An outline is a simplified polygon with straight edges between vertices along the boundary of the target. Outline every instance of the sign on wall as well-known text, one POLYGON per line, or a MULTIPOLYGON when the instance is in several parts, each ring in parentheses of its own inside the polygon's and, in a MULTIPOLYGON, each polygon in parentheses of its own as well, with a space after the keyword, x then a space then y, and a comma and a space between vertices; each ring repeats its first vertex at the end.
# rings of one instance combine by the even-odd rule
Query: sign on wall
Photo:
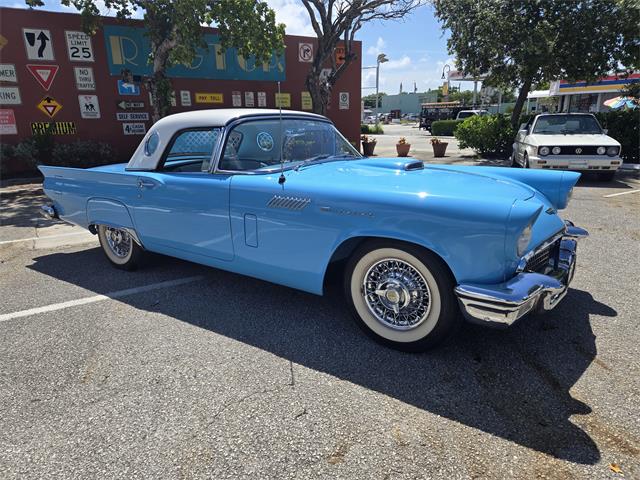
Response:
POLYGON ((20 92, 18 87, 0 87, 0 104, 9 104, 18 105, 22 103, 21 101, 20 92))
POLYGON ((340 92, 339 95, 339 109, 341 110, 345 110, 349 109, 349 92, 340 92))
POLYGON ((301 92, 301 106, 302 110, 312 110, 313 108, 312 103, 312 99, 310 94, 308 91, 305 91, 301 92))
POLYGON ((116 112, 116 119, 119 121, 149 121, 149 114, 146 112, 116 112))
POLYGON ((144 102, 138 101, 126 101, 122 100, 124 101, 120 101, 116 104, 118 108, 125 110, 134 109, 141 109, 145 108, 145 106, 144 102))
POLYGON ((37 105, 37 108, 51 118, 52 118, 62 109, 62 105, 53 98, 49 96, 47 96, 40 101, 37 105))
POLYGON ((239 91, 232 91, 232 106, 235 107, 242 107, 242 99, 241 92, 239 91))
POLYGON ((180 93, 181 105, 184 106, 191 106, 192 104, 190 91, 186 90, 181 90, 180 93))
POLYGON ((248 107, 254 107, 255 103, 254 96, 254 92, 250 91, 246 91, 248 92, 244 92, 245 102, 245 106, 248 107))
POLYGON ((42 135, 48 133, 54 135, 71 135, 77 133, 76 126, 74 122, 32 122, 31 127, 32 135, 42 135))
POLYGON ((122 123, 123 130, 124 135, 144 135, 146 132, 146 127, 144 123, 122 123))
POLYGON ((0 64, 0 81, 16 83, 17 81, 17 75, 16 70, 14 64, 0 64))
POLYGON ((258 107, 266 107, 266 92, 258 92, 257 95, 258 107))
POLYGON ((91 38, 87 33, 76 31, 65 31, 68 55, 70 61, 77 61, 94 62, 94 56, 91 42, 91 38))
POLYGON ((0 135, 10 135, 17 134, 17 128, 16 123, 15 114, 13 109, 0 109, 0 135))
POLYGON ((341 46, 337 46, 334 51, 336 66, 339 66, 345 63, 346 57, 345 59, 346 52, 345 47, 341 46))
POLYGON ((100 109, 97 95, 78 95, 79 104, 82 118, 87 119, 100 119, 100 109))
POLYGON ((54 54, 50 31, 45 29, 23 28, 23 36, 28 60, 35 60, 50 61, 55 59, 54 54))
POLYGON ((56 76, 59 69, 59 65, 27 64, 26 67, 36 80, 42 87, 46 91, 48 91, 52 84, 56 76))
POLYGON ((195 103, 211 103, 216 104, 223 103, 224 99, 222 93, 195 93, 195 103))
MULTIPOLYGON (((198 49, 194 60, 189 66, 177 65, 167 70, 168 77, 241 80, 285 81, 285 56, 273 54, 268 65, 257 64, 253 58, 246 59, 238 54, 237 49, 233 48, 222 49, 219 35, 205 34, 203 38, 209 49, 198 49)), ((151 52, 149 39, 144 28, 126 26, 107 25, 103 27, 110 75, 120 75, 123 68, 129 69, 133 75, 152 75, 152 67, 147 60, 151 52)))
POLYGON ((117 80, 118 95, 129 95, 136 96, 140 95, 140 89, 139 85, 132 83, 125 82, 124 80, 117 80))
POLYGON ((0 34, 0 51, 8 44, 8 40, 4 36, 0 34))
POLYGON ((76 86, 78 90, 95 90, 96 88, 94 76, 92 67, 74 67, 74 72, 75 76, 76 86))
POLYGON ((313 60, 313 43, 298 43, 298 56, 299 62, 311 63, 313 60))
POLYGON ((285 108, 290 108, 291 106, 291 97, 289 93, 276 93, 275 96, 275 107, 278 108, 280 107, 285 108))

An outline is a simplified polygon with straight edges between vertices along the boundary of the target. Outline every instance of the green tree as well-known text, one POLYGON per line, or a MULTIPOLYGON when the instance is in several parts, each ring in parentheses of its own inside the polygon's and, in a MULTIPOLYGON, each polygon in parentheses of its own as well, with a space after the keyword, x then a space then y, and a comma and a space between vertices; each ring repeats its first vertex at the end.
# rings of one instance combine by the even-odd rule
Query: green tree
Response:
MULTIPOLYGON (((117 18, 130 18, 138 9, 144 12, 144 22, 151 47, 151 56, 149 60, 153 68, 152 76, 146 80, 152 97, 153 117, 154 121, 168 114, 170 109, 172 88, 166 72, 169 67, 180 64, 188 65, 192 63, 199 48, 207 48, 201 25, 216 22, 223 48, 234 47, 245 57, 255 56, 257 63, 268 63, 274 51, 282 51, 284 39, 284 25, 275 23, 275 14, 264 1, 256 0, 105 0, 103 5, 116 13, 117 18)), ((93 35, 101 23, 97 0, 61 0, 62 5, 75 7, 82 15, 84 31, 93 35)), ((43 0, 25 0, 30 7, 44 6, 43 0)))
POLYGON ((395 20, 401 19, 416 8, 423 4, 427 0, 301 0, 309 15, 312 27, 317 37, 317 42, 312 63, 306 79, 306 84, 311 96, 315 113, 325 114, 328 104, 332 88, 347 68, 356 57, 353 47, 355 34, 366 24, 374 21, 395 20), (335 50, 339 46, 344 49, 340 59, 336 58, 339 53, 335 50), (328 75, 324 74, 323 70, 329 68, 328 75))
POLYGON ((590 80, 613 71, 620 71, 620 64, 630 70, 640 67, 640 42, 638 32, 640 21, 640 9, 635 0, 594 0, 572 1, 544 0, 434 0, 436 14, 444 28, 451 31, 448 47, 450 52, 456 55, 456 67, 469 75, 487 74, 486 85, 501 87, 517 87, 519 91, 511 119, 512 124, 516 125, 524 104, 533 84, 565 78, 572 80, 590 80))
MULTIPOLYGON (((376 108, 376 94, 374 93, 366 96, 362 97, 362 101, 364 102, 364 106, 367 108, 376 108)), ((382 103, 382 97, 388 95, 384 92, 379 92, 378 96, 379 98, 379 105, 383 104, 382 103)))

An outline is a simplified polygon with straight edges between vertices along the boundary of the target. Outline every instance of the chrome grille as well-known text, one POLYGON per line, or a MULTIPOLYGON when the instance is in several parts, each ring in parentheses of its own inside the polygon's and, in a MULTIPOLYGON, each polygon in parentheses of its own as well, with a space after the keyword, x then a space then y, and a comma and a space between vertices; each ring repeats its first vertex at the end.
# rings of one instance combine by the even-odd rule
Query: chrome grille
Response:
POLYGON ((555 257, 557 253, 560 240, 559 240, 535 252, 533 256, 528 260, 526 266, 524 270, 530 272, 536 272, 540 273, 544 271, 550 260, 555 257))
POLYGON ((294 197, 275 195, 270 200, 267 205, 267 207, 272 208, 287 209, 297 211, 303 210, 312 200, 308 198, 294 197))

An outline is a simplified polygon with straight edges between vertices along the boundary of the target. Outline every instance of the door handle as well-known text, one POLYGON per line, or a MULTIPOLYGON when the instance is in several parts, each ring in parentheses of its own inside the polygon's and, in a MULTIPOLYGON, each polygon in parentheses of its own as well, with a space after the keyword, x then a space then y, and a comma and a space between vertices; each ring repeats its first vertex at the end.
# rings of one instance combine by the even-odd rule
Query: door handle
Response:
POLYGON ((149 188, 154 188, 156 185, 156 183, 150 180, 143 179, 139 178, 137 182, 137 184, 140 189, 149 188))

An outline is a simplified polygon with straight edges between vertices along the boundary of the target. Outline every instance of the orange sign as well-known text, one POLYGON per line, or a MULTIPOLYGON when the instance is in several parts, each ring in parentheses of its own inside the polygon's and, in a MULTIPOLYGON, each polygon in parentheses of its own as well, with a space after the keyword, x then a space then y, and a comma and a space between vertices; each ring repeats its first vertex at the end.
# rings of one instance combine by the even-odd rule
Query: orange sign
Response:
POLYGON ((345 56, 346 54, 345 47, 339 46, 337 47, 336 47, 334 51, 335 53, 335 57, 336 65, 339 66, 345 63, 345 56))

